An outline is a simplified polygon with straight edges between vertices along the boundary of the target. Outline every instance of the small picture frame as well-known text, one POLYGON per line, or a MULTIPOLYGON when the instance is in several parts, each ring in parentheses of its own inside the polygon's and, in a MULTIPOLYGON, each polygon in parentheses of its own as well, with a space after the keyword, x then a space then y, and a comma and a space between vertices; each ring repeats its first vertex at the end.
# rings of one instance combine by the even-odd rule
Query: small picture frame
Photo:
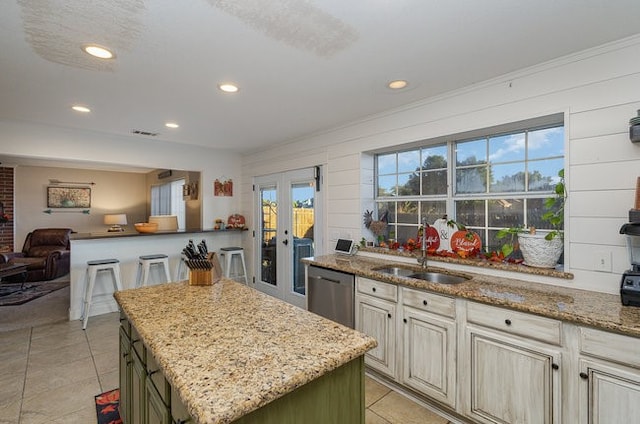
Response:
POLYGON ((74 187, 52 186, 47 186, 47 207, 52 208, 91 208, 91 187, 74 187))

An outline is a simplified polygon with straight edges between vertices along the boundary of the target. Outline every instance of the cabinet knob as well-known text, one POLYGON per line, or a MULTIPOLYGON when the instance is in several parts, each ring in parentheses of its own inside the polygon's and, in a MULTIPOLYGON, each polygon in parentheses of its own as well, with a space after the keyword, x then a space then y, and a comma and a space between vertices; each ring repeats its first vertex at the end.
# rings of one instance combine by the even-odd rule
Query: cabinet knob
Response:
POLYGON ((588 380, 589 376, 588 374, 584 372, 580 372, 579 377, 580 375, 580 378, 584 380, 588 380))
POLYGON ((423 300, 423 302, 422 302, 424 306, 427 306, 428 304, 427 300, 423 300))
POLYGON ((404 323, 407 323, 407 319, 405 317, 403 320, 404 323))
POLYGON ((559 369, 559 365, 554 363, 553 362, 551 366, 553 370, 557 370, 559 369))
POLYGON ((505 319, 505 323, 508 327, 509 326, 512 324, 512 321, 509 319, 505 319))
POLYGON ((373 292, 376 292, 376 288, 374 286, 372 289, 373 292))
POLYGON ((388 313, 388 318, 391 318, 392 317, 391 313, 388 313))
POLYGON ((154 374, 155 374, 160 370, 156 370, 152 371, 148 371, 147 374, 149 377, 153 375, 154 374))

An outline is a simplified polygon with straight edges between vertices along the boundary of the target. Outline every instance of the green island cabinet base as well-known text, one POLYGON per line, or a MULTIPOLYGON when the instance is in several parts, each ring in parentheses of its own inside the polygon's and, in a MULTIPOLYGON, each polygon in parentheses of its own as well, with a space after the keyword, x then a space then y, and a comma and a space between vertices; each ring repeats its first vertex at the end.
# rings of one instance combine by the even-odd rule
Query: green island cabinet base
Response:
MULTIPOLYGON (((362 355, 313 380, 291 392, 236 420, 233 424, 295 424, 299 423, 312 424, 364 424, 365 418, 364 356, 362 355)), ((135 328, 123 316, 120 332, 120 413, 124 424, 156 424, 189 423, 195 422, 186 411, 183 401, 158 369, 151 353, 142 342, 135 328)))
POLYGON ((364 360, 361 356, 353 360, 286 395, 235 421, 234 424, 284 424, 288 423, 325 424, 364 423, 365 402, 364 397, 364 360))

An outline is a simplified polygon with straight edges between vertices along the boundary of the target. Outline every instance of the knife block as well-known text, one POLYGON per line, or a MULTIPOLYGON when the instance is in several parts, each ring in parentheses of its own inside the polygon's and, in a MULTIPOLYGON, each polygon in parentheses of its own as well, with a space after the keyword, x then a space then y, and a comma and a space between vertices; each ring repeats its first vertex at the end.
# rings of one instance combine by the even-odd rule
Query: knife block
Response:
POLYGON ((215 252, 210 252, 207 256, 207 260, 212 264, 211 269, 203 270, 205 269, 189 269, 189 285, 198 286, 207 286, 217 282, 221 279, 222 275, 221 267, 217 256, 215 252))

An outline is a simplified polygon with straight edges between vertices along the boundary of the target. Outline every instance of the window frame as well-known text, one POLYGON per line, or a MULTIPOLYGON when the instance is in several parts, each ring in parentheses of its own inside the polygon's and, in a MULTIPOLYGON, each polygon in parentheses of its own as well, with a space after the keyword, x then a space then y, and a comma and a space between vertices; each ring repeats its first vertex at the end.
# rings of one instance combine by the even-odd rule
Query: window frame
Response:
MULTIPOLYGON (((493 226, 489 212, 491 200, 514 199, 523 201, 523 209, 522 221, 525 226, 530 223, 529 215, 534 209, 528 210, 527 206, 531 200, 544 199, 554 196, 555 183, 547 190, 531 190, 529 178, 530 165, 540 161, 561 160, 564 169, 567 155, 566 142, 566 127, 563 113, 538 118, 435 139, 421 141, 381 151, 373 152, 374 168, 373 200, 377 216, 380 217, 381 206, 395 206, 392 215, 393 221, 389 223, 388 238, 396 239, 401 230, 405 234, 413 228, 416 234, 424 215, 423 202, 444 202, 444 209, 447 216, 457 220, 459 202, 466 201, 480 200, 484 202, 483 225, 468 225, 468 228, 479 233, 483 241, 483 246, 490 239, 492 233, 511 226, 493 226), (525 133, 525 149, 523 161, 514 160, 501 162, 497 164, 524 163, 524 190, 516 191, 490 192, 490 179, 488 174, 484 193, 457 193, 457 174, 460 168, 456 161, 456 146, 460 143, 481 139, 485 139, 487 157, 482 167, 489 171, 494 164, 490 159, 490 139, 511 135, 525 133), (447 149, 447 161, 446 194, 422 195, 422 177, 425 172, 422 151, 445 145, 447 149), (419 175, 420 195, 400 196, 397 176, 399 172, 398 160, 399 154, 412 151, 420 152, 420 168, 413 172, 419 175), (551 128, 562 128, 562 154, 551 154, 542 158, 536 155, 530 159, 529 147, 531 142, 530 133, 551 128), (395 154, 395 165, 396 185, 393 195, 379 196, 379 156, 395 154), (416 222, 401 222, 398 218, 398 205, 403 202, 413 202, 418 204, 416 222)), ((434 220, 432 216, 427 219, 428 224, 433 224, 434 220)), ((484 246, 483 249, 490 248, 496 246, 484 246)), ((399 237, 401 242, 406 241, 399 237)), ((465 221, 460 223, 466 225, 465 221)))

